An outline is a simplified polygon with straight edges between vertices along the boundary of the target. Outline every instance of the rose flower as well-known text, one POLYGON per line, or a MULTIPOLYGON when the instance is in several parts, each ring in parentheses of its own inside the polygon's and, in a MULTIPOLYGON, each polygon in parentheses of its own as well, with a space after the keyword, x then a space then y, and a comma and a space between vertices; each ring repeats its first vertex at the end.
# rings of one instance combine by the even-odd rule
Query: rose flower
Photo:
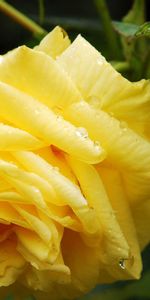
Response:
POLYGON ((9 285, 17 294, 20 290, 35 295, 37 299, 73 299, 90 290, 97 284, 129 279, 139 279, 142 269, 141 252, 150 240, 149 228, 150 224, 150 133, 150 82, 145 80, 134 83, 130 82, 115 71, 102 55, 83 38, 79 35, 71 45, 68 36, 57 26, 53 31, 44 38, 38 46, 33 49, 23 46, 15 49, 2 56, 0 62, 0 225, 0 287, 1 295, 6 295, 9 285))

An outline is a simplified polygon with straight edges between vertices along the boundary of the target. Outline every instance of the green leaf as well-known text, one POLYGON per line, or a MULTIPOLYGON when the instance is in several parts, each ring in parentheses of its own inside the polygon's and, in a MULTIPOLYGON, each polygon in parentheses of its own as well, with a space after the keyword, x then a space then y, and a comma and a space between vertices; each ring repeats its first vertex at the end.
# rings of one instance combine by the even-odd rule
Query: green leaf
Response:
POLYGON ((127 14, 123 19, 123 22, 128 23, 133 23, 139 25, 140 25, 145 22, 145 1, 143 0, 134 0, 132 8, 131 8, 127 14))
POLYGON ((141 26, 134 24, 121 22, 117 21, 113 21, 113 24, 114 28, 118 33, 126 38, 130 39, 132 38, 149 37, 150 37, 150 22, 147 22, 141 25, 141 26))
POLYGON ((149 78, 149 70, 147 58, 150 54, 150 44, 148 38, 150 38, 150 22, 147 22, 141 25, 132 24, 128 23, 120 22, 113 22, 113 25, 116 31, 120 34, 123 48, 124 55, 130 67, 132 73, 131 80, 135 81, 141 79, 142 77, 149 78))
POLYGON ((139 27, 139 28, 135 34, 136 37, 144 37, 142 36, 149 37, 150 39, 150 22, 147 22, 145 23, 139 27))
POLYGON ((145 23, 145 0, 134 0, 131 8, 127 14, 123 19, 122 22, 113 22, 114 29, 120 34, 120 38, 121 40, 124 57, 127 61, 130 67, 130 80, 137 81, 143 77, 147 78, 148 74, 147 69, 143 69, 143 67, 146 63, 146 59, 149 54, 149 40, 145 38, 150 37, 149 27, 149 23, 145 23))
POLYGON ((135 24, 121 22, 117 21, 113 21, 113 25, 115 30, 121 35, 127 38, 130 38, 137 37, 135 36, 138 31, 140 28, 141 27, 135 24))

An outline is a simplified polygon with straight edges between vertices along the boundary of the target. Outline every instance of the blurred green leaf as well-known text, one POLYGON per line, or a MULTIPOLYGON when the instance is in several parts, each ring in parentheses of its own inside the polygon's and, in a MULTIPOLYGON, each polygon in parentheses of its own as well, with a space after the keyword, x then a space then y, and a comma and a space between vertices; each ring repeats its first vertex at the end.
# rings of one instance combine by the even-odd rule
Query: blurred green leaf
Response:
POLYGON ((106 39, 107 46, 111 49, 110 53, 110 57, 113 59, 117 58, 120 59, 121 57, 120 44, 115 31, 114 31, 110 14, 107 4, 106 0, 94 0, 95 5, 98 13, 100 17, 100 20, 102 24, 106 39))
POLYGON ((13 295, 9 295, 3 300, 14 300, 14 299, 13 295))
POLYGON ((134 24, 121 22, 115 21, 112 22, 115 30, 121 35, 127 38, 133 38, 146 37, 150 37, 150 22, 147 22, 141 25, 141 26, 134 24))
POLYGON ((41 25, 43 25, 45 16, 45 9, 44 0, 38 0, 39 12, 39 21, 41 25))
MULTIPOLYGON (((36 300, 36 298, 35 297, 31 295, 32 296, 25 297, 27 298, 22 298, 22 300, 36 300)), ((3 300, 15 300, 15 297, 13 295, 9 295, 3 300)))
POLYGON ((149 40, 146 38, 150 37, 150 22, 145 23, 145 0, 134 0, 132 7, 124 18, 123 18, 122 22, 113 22, 113 25, 116 31, 119 33, 122 44, 122 47, 125 60, 128 62, 130 71, 129 74, 130 80, 135 81, 139 80, 143 77, 148 79, 149 73, 149 67, 147 67, 147 57, 149 57, 150 47, 149 40))
POLYGON ((128 23, 133 23, 139 25, 140 25, 145 22, 145 1, 143 0, 134 0, 132 8, 131 8, 127 14, 123 19, 123 22, 128 23))
POLYGON ((24 299, 25 300, 35 300, 37 299, 33 296, 29 296, 24 299))
POLYGON ((86 296, 80 299, 81 300, 127 300, 149 300, 150 298, 150 287, 149 289, 150 281, 150 271, 144 274, 142 278, 138 281, 135 281, 132 283, 129 282, 126 286, 121 286, 120 288, 120 284, 116 285, 113 287, 109 289, 107 289, 103 292, 98 292, 94 293, 87 297, 86 296))
POLYGON ((147 22, 145 23, 139 27, 139 28, 135 34, 136 37, 144 37, 142 36, 149 37, 150 39, 150 22, 147 22))
POLYGON ((136 37, 136 34, 140 28, 141 27, 135 24, 121 22, 117 21, 114 21, 112 22, 115 30, 120 34, 127 38, 131 38, 132 36, 132 38, 136 37))

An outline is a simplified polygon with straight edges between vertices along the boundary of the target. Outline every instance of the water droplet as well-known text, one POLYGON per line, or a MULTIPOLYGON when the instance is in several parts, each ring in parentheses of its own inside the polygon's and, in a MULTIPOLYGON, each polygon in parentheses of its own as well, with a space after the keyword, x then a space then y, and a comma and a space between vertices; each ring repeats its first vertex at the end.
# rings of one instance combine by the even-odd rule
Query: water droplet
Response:
POLYGON ((125 268, 125 259, 121 259, 119 262, 119 267, 124 270, 125 268))
POLYGON ((55 113, 59 115, 59 113, 60 115, 62 111, 62 107, 58 105, 56 107, 56 105, 52 107, 52 109, 55 113))
POLYGON ((102 65, 103 63, 104 62, 100 59, 97 59, 97 63, 98 65, 102 65))
POLYGON ((127 130, 127 128, 123 128, 123 132, 126 132, 127 130))
POLYGON ((84 108, 85 104, 85 101, 81 100, 80 102, 80 106, 83 106, 84 108))
POLYGON ((0 55, 0 63, 4 62, 3 61, 3 56, 0 55))
POLYGON ((36 109, 35 112, 36 115, 39 115, 40 114, 40 110, 38 109, 36 109))
POLYGON ((100 149, 100 143, 97 141, 95 141, 94 144, 95 149, 99 151, 100 149))
POLYGON ((57 121, 62 121, 63 119, 63 117, 59 115, 57 115, 56 119, 57 117, 57 121))
POLYGON ((59 168, 57 167, 53 167, 53 169, 55 172, 59 172, 59 168))
POLYGON ((36 194, 39 194, 39 189, 37 188, 35 188, 34 191, 36 194))
POLYGON ((99 99, 95 97, 90 97, 92 96, 88 97, 87 101, 92 105, 97 108, 100 107, 100 103, 101 105, 100 100, 101 99, 99 99))
POLYGON ((110 114, 110 116, 114 117, 114 112, 111 111, 110 114))
POLYGON ((97 62, 98 65, 103 65, 106 60, 105 59, 102 55, 98 57, 97 62))
POLYGON ((83 138, 87 138, 88 137, 88 133, 86 129, 82 127, 79 127, 76 131, 76 135, 83 138))
POLYGON ((128 126, 127 122, 123 121, 120 122, 120 126, 122 129, 126 129, 127 131, 128 126))
POLYGON ((34 268, 38 269, 38 266, 35 262, 31 262, 31 264, 34 268))

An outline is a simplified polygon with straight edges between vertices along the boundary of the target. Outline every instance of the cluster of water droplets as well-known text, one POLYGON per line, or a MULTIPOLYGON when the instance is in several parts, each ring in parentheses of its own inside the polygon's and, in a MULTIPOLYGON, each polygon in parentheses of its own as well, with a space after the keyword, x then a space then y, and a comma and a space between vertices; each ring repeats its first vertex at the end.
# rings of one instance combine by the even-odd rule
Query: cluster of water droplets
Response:
POLYGON ((122 131, 122 132, 126 132, 128 127, 127 123, 125 121, 121 121, 120 123, 120 127, 122 131))
MULTIPOLYGON (((76 131, 76 135, 79 137, 84 138, 84 139, 89 138, 87 130, 83 127, 78 127, 76 131)), ((97 151, 101 150, 100 149, 100 143, 97 141, 92 142, 94 143, 94 146, 97 151)))

